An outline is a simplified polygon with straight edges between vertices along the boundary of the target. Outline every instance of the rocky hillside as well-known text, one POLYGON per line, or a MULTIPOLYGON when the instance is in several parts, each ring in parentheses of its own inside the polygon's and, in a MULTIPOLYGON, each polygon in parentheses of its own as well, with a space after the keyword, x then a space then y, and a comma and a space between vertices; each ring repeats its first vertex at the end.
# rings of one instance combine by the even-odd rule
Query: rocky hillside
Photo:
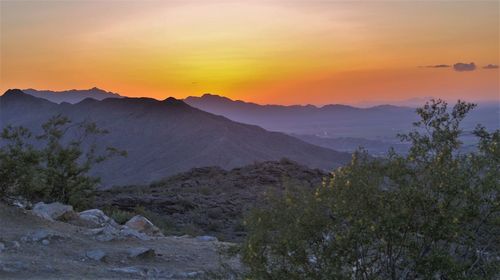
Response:
POLYGON ((139 209, 155 218, 158 224, 162 225, 164 231, 179 234, 187 233, 194 235, 207 234, 216 236, 223 240, 240 241, 245 234, 242 222, 245 213, 254 206, 258 206, 264 199, 267 193, 279 192, 288 187, 298 186, 302 188, 312 188, 320 185, 323 179, 328 174, 318 169, 311 169, 288 160, 282 160, 278 162, 267 162, 257 163, 227 171, 217 167, 197 168, 146 186, 136 186, 120 187, 100 192, 97 196, 97 207, 110 207, 131 213, 139 209))
MULTIPOLYGON (((0 127, 10 124, 28 127, 37 135, 40 131, 40 125, 54 115, 60 114, 69 117, 73 122, 90 121, 96 122, 99 127, 107 130, 111 133, 94 140, 102 147, 111 146, 128 152, 128 157, 124 158, 120 157, 114 158, 99 165, 93 170, 93 174, 102 178, 103 186, 134 184, 145 184, 195 167, 216 166, 226 169, 247 165, 256 161, 278 160, 282 158, 288 158, 310 167, 330 170, 350 161, 350 155, 307 143, 285 134, 267 131, 259 127, 235 122, 223 117, 214 115, 191 107, 182 101, 171 98, 162 101, 146 98, 109 98, 101 101, 87 99, 76 104, 57 104, 25 94, 18 90, 10 90, 0 98, 0 127)), ((76 132, 69 131, 68 135, 76 135, 76 132)))
MULTIPOLYGON (((137 217, 123 226, 118 225, 99 210, 94 209, 78 213, 73 212, 70 206, 58 204, 38 204, 31 210, 10 206, 0 202, 0 279, 147 279, 200 279, 220 269, 219 249, 230 245, 208 237, 165 237, 154 231, 154 226, 142 217, 137 217)), ((240 265, 236 259, 226 261, 237 270, 240 265)))

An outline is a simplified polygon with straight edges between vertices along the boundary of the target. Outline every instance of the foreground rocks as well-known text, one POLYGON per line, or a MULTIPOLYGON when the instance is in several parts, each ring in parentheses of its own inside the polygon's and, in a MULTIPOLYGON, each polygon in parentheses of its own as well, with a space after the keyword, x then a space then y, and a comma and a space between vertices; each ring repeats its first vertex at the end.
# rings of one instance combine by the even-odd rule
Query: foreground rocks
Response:
POLYGON ((154 224, 144 217, 139 215, 135 216, 125 223, 125 226, 129 228, 137 231, 141 233, 145 234, 149 236, 159 237, 163 237, 163 235, 160 230, 160 229, 155 226, 154 224))
POLYGON ((38 202, 40 203, 35 204, 32 210, 34 214, 42 218, 53 221, 56 220, 70 220, 76 217, 76 213, 73 211, 73 207, 69 205, 65 205, 58 202, 47 204, 43 202, 38 202))
MULTIPOLYGON (((71 206, 62 204, 57 202, 48 204, 39 201, 33 208, 32 213, 41 218, 51 221, 65 221, 69 223, 89 229, 86 234, 93 237, 99 241, 104 241, 121 240, 129 238, 134 238, 142 240, 149 240, 164 236, 158 228, 153 223, 143 216, 137 215, 132 218, 123 225, 117 223, 102 211, 98 209, 89 209, 75 214, 71 206)), ((39 238, 35 235, 30 237, 24 237, 28 240, 35 238, 40 240, 45 238, 39 238)), ((38 235, 43 234, 39 232, 38 235)))
MULTIPOLYGON (((219 270, 220 266, 218 250, 231 244, 214 241, 208 242, 189 237, 149 236, 144 232, 124 226, 118 225, 110 218, 98 211, 86 211, 75 213, 78 220, 82 216, 91 216, 99 219, 89 218, 92 222, 84 226, 58 221, 56 216, 37 216, 34 212, 19 208, 8 206, 0 202, 0 279, 20 278, 25 279, 81 279, 133 279, 142 278, 165 279, 201 279, 206 272, 219 270), (93 232, 108 232, 113 238, 107 240, 96 238, 101 235, 93 232), (137 238, 134 234, 147 237, 147 239, 137 238)), ((230 259, 230 265, 239 267, 238 259, 230 259)), ((138 216, 135 220, 146 221, 138 216)))
POLYGON ((82 224, 86 225, 87 227, 91 227, 96 228, 103 227, 107 225, 111 225, 112 226, 117 227, 118 225, 115 221, 104 214, 104 212, 98 209, 89 209, 91 210, 86 210, 79 213, 78 214, 78 218, 82 224))

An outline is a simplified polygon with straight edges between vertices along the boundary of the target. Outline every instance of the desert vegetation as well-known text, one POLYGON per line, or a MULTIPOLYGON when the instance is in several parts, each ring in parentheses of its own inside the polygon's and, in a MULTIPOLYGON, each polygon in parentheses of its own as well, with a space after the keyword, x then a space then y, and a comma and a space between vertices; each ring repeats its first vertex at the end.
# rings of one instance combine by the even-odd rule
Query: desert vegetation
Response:
POLYGON ((498 277, 500 220, 498 193, 500 173, 500 131, 489 132, 479 125, 473 133, 478 139, 477 150, 464 154, 459 153, 461 131, 460 124, 474 105, 460 101, 449 111, 445 102, 436 100, 417 110, 420 120, 416 123, 413 131, 399 137, 411 145, 409 153, 403 156, 391 151, 384 160, 375 160, 361 150, 355 153, 350 164, 334 171, 324 183, 313 192, 290 189, 283 195, 271 197, 266 208, 255 209, 245 222, 249 234, 241 248, 243 262, 250 268, 248 277, 252 279, 491 279, 498 277))
POLYGON ((94 193, 100 178, 90 176, 89 171, 95 165, 113 156, 119 155, 125 156, 126 152, 118 150, 112 147, 106 147, 103 152, 96 143, 96 137, 108 132, 105 130, 99 129, 95 123, 89 122, 72 123, 70 119, 61 115, 56 115, 42 125, 42 133, 36 136, 29 130, 21 126, 8 126, 3 129, 1 136, 3 144, 0 150, 0 196, 21 196, 32 201, 56 201, 72 205, 80 210, 92 204, 94 193))

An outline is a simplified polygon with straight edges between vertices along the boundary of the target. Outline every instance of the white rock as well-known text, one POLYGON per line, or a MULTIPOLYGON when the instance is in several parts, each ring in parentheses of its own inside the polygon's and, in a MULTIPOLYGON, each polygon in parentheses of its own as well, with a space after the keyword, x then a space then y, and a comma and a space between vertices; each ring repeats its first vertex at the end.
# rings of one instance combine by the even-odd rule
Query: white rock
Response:
POLYGON ((158 237, 162 237, 164 236, 161 232, 159 228, 158 228, 151 222, 146 218, 142 216, 138 215, 135 216, 125 223, 125 227, 132 229, 149 236, 158 237))
POLYGON ((130 258, 144 258, 142 259, 148 258, 152 258, 156 256, 156 254, 154 250, 150 248, 140 247, 136 247, 138 248, 132 248, 128 250, 128 254, 130 258))
POLYGON ((86 256, 91 259, 97 261, 104 261, 106 257, 106 253, 103 251, 99 249, 94 249, 96 250, 91 250, 86 252, 86 256))
POLYGON ((104 212, 98 209, 89 209, 91 210, 86 210, 78 213, 78 217, 82 220, 87 222, 89 224, 94 227, 102 227, 108 224, 114 227, 118 227, 119 226, 115 221, 104 214, 104 212))
POLYGON ((38 202, 40 203, 35 204, 32 211, 34 214, 42 218, 53 221, 63 219, 69 219, 73 218, 76 214, 73 210, 73 206, 63 204, 58 202, 47 204, 43 202, 38 202))

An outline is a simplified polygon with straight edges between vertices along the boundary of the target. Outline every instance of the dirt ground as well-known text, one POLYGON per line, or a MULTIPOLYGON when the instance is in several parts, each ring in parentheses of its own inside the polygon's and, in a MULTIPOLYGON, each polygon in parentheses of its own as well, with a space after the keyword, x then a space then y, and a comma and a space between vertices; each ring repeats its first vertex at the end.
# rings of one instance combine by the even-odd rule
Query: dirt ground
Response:
POLYGON ((161 237, 157 239, 145 241, 136 239, 105 241, 98 241, 89 234, 89 229, 61 222, 52 222, 38 217, 25 210, 0 203, 0 279, 111 279, 135 279, 139 278, 158 279, 198 279, 206 277, 206 272, 213 271, 220 268, 221 261, 229 263, 231 267, 237 268, 239 264, 237 259, 222 260, 219 253, 220 248, 225 248, 231 244, 215 241, 204 241, 196 238, 184 237, 161 237), (139 248, 152 248, 156 254, 145 257, 130 257, 130 250, 139 248), (88 252, 94 250, 98 250, 106 255, 102 260, 95 260, 87 256, 88 252), (41 233, 47 237, 34 241, 41 233))

